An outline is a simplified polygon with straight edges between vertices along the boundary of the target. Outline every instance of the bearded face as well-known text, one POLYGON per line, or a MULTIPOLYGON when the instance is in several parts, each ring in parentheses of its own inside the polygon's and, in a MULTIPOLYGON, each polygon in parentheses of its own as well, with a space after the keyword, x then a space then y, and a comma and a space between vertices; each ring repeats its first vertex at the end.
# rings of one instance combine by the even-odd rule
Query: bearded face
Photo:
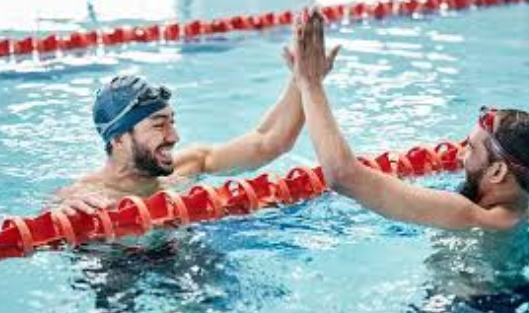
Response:
POLYGON ((488 134, 479 127, 477 126, 471 133, 468 138, 468 143, 463 155, 462 159, 466 175, 466 178, 459 188, 459 193, 474 203, 479 202, 483 196, 481 188, 481 183, 485 174, 486 170, 490 165, 492 161, 491 156, 487 148, 486 139, 488 138, 488 134))
POLYGON ((481 199, 482 196, 480 188, 480 183, 485 173, 485 169, 481 169, 473 172, 466 171, 466 178, 459 188, 459 193, 474 203, 478 203, 481 199))
POLYGON ((136 140, 134 136, 132 138, 132 149, 134 165, 136 169, 153 177, 163 176, 167 176, 173 173, 174 169, 174 164, 173 164, 171 151, 174 144, 165 142, 161 144, 154 149, 150 149, 147 145, 142 144, 136 140))

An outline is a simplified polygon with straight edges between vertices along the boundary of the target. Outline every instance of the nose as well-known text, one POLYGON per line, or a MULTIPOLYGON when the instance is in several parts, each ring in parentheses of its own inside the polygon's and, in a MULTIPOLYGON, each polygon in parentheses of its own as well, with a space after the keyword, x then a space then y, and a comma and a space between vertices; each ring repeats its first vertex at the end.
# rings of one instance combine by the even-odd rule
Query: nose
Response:
POLYGON ((168 143, 175 144, 179 142, 180 140, 180 138, 176 129, 174 126, 170 126, 166 134, 165 139, 168 143))
POLYGON ((466 166, 468 162, 470 150, 469 151, 468 147, 463 147, 459 152, 457 156, 457 159, 463 168, 466 168, 466 166))

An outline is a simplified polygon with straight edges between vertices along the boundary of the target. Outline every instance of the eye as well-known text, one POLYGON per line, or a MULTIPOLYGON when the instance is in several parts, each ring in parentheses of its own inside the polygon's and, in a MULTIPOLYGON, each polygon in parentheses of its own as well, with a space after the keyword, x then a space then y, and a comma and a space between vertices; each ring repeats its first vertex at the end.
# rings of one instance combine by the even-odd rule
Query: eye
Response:
POLYGON ((474 149, 474 147, 473 143, 469 140, 467 142, 467 148, 470 150, 474 149))
POLYGON ((158 129, 162 129, 164 128, 164 124, 162 123, 158 123, 160 124, 155 124, 154 123, 153 128, 158 129))

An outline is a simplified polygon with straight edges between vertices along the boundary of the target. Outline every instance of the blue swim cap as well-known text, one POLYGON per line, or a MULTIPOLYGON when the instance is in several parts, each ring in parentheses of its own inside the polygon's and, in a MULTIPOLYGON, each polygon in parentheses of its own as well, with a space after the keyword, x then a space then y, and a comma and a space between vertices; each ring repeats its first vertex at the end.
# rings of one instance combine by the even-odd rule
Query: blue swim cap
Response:
POLYGON ((98 90, 93 108, 93 119, 98 132, 102 137, 107 145, 113 138, 130 130, 137 124, 155 112, 160 110, 166 107, 171 96, 171 92, 166 88, 162 86, 158 87, 150 85, 146 80, 135 76, 116 76, 111 82, 104 85, 98 90))

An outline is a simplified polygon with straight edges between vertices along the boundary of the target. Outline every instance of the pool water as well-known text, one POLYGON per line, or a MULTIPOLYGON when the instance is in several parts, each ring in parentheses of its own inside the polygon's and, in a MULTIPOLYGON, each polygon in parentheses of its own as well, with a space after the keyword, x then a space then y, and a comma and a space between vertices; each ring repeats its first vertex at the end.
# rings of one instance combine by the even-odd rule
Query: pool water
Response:
MULTIPOLYGON (((39 253, 29 258, 0 261, 0 312, 382 312, 404 312, 413 304, 421 303, 433 278, 424 262, 434 251, 429 240, 439 234, 437 230, 392 222, 370 212, 352 201, 331 193, 314 200, 286 208, 265 210, 251 216, 195 225, 169 233, 173 244, 154 247, 150 251, 123 258, 110 251, 105 255, 61 251, 39 253)), ((256 33, 234 34, 191 42, 166 45, 137 45, 87 52, 85 56, 70 55, 44 62, 0 60, 0 215, 35 216, 47 202, 54 190, 101 166, 106 154, 91 122, 91 103, 97 86, 118 74, 137 74, 175 90, 176 123, 182 139, 177 149, 196 143, 221 143, 254 127, 270 105, 274 103, 290 75, 281 58, 281 47, 289 42, 290 30, 285 28, 256 33)), ((343 44, 335 68, 325 83, 342 131, 359 155, 373 155, 385 151, 403 151, 419 144, 463 139, 476 121, 478 108, 483 104, 529 109, 529 37, 529 6, 524 4, 409 19, 393 19, 389 21, 331 25, 327 31, 327 44, 343 44)), ((12 11, 0 26, 1 36, 23 37, 36 32, 77 30, 84 27, 150 23, 175 17, 186 20, 302 7, 304 1, 242 1, 238 4, 210 1, 162 1, 156 8, 138 0, 113 11, 102 1, 68 1, 51 10, 46 7, 12 11)), ((305 131, 291 152, 256 172, 244 173, 240 177, 253 177, 267 171, 282 173, 298 165, 315 165, 316 159, 305 131)), ((414 184, 454 190, 462 180, 461 174, 444 174, 412 180, 414 184)), ((204 177, 205 182, 217 185, 226 177, 204 177)))

